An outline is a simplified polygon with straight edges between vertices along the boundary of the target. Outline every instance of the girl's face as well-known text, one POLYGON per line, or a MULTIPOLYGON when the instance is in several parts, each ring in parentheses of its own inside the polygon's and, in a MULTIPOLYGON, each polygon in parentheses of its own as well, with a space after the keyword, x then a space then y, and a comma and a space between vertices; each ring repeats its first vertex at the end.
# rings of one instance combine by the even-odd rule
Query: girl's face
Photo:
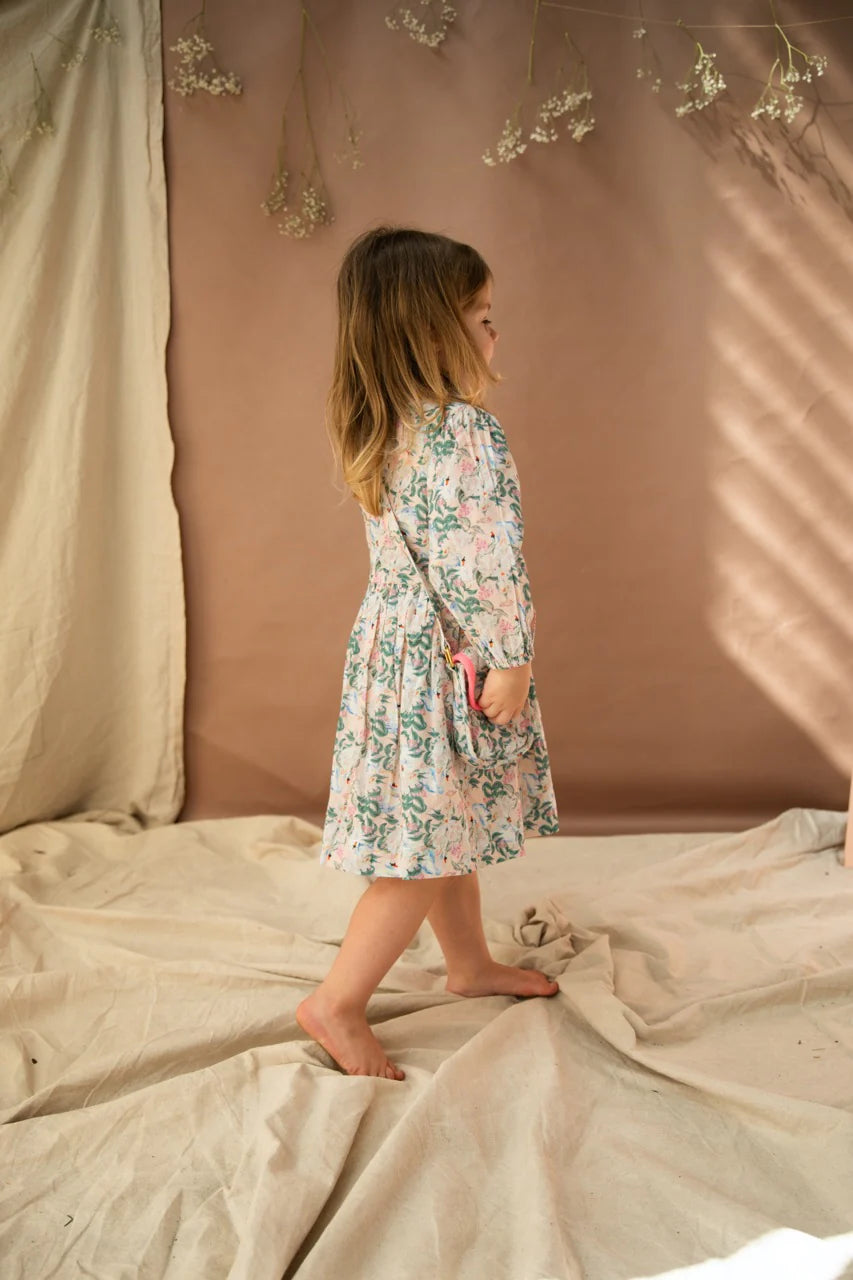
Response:
POLYGON ((482 354, 487 365, 490 365, 494 352, 494 348, 499 336, 490 319, 490 313, 492 302, 491 282, 489 281, 481 289, 470 306, 463 313, 465 324, 482 354))

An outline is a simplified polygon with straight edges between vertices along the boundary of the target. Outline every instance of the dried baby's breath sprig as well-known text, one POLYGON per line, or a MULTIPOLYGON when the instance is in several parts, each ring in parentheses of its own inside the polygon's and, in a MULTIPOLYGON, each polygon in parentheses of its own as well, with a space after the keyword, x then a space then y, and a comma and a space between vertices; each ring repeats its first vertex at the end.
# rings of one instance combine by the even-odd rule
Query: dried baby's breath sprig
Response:
POLYGON ((0 174, 10 195, 17 195, 17 191, 14 185, 11 174, 2 152, 2 148, 0 148, 0 174))
POLYGON ((360 140, 364 131, 356 129, 354 125, 350 123, 348 125, 345 146, 343 151, 333 153, 333 157, 338 164, 348 164, 354 170, 361 168, 364 164, 359 145, 360 140))
POLYGON ((647 32, 646 28, 642 26, 633 30, 632 37, 643 42, 641 46, 642 52, 643 64, 635 70, 637 79, 650 79, 649 89, 654 93, 660 93, 662 86, 662 78, 647 64, 646 41, 647 32))
POLYGON ((558 91, 540 103, 529 141, 547 143, 556 141, 559 135, 554 121, 569 114, 565 130, 579 143, 585 134, 594 128, 595 121, 590 112, 591 96, 587 65, 568 33, 564 31, 564 37, 575 49, 578 60, 570 82, 561 89, 559 87, 563 72, 562 64, 557 73, 558 91), (582 114, 576 114, 582 107, 582 114))
POLYGON ((270 216, 286 207, 287 201, 287 190, 289 179, 289 174, 286 169, 279 166, 274 176, 267 198, 260 205, 265 215, 270 216))
POLYGON ((97 43, 114 44, 121 43, 121 33, 119 25, 105 0, 98 12, 98 20, 92 28, 92 37, 97 43))
POLYGON ((792 45, 781 26, 775 21, 775 29, 779 36, 784 40, 787 52, 787 67, 783 69, 781 60, 777 55, 764 88, 751 114, 754 119, 763 115, 769 119, 779 119, 783 114, 786 123, 791 123, 804 105, 804 98, 794 92, 794 85, 800 82, 812 83, 812 68, 816 76, 823 75, 828 64, 826 56, 821 54, 811 55, 792 45), (779 85, 774 87, 773 76, 779 68, 779 85), (802 61, 802 69, 798 69, 794 62, 798 54, 802 61))
POLYGON ((34 73, 34 97, 23 139, 28 140, 35 136, 52 136, 55 132, 52 114, 52 104, 39 75, 37 66, 34 56, 30 54, 34 73))
POLYGON ((317 186, 309 180, 303 180, 298 209, 284 205, 285 216, 278 226, 279 233, 292 238, 301 239, 310 236, 318 226, 330 224, 334 219, 329 215, 326 191, 321 182, 317 186))
POLYGON ((364 162, 361 153, 359 145, 360 140, 364 132, 358 128, 355 118, 345 108, 347 129, 344 150, 333 154, 335 161, 340 164, 348 164, 354 170, 363 167, 364 162))
POLYGON ((280 213, 284 215, 278 226, 279 233, 291 238, 302 239, 312 234, 317 227, 333 221, 328 212, 328 199, 316 162, 310 174, 300 173, 301 185, 291 198, 289 191, 290 175, 285 165, 286 137, 286 110, 282 119, 281 135, 277 155, 277 166, 267 198, 260 205, 266 216, 280 213))
MULTIPOLYGON (((529 142, 549 143, 557 141, 559 134, 555 121, 567 115, 565 132, 569 133, 578 142, 595 127, 595 120, 591 113, 592 94, 589 85, 589 77, 587 64, 568 32, 564 31, 564 39, 574 51, 576 62, 568 83, 563 83, 563 62, 559 67, 553 92, 539 104, 533 126, 525 142, 522 124, 522 99, 517 103, 513 113, 506 121, 494 153, 489 148, 482 156, 483 163, 493 167, 500 163, 509 163, 524 153, 529 142)), ((535 0, 529 45, 527 75, 525 90, 533 84, 536 28, 541 0, 535 0)))
POLYGON ((50 37, 61 44, 66 52, 61 60, 60 65, 63 70, 68 70, 73 69, 81 65, 86 59, 86 54, 85 50, 74 46, 51 32, 49 32, 50 37))
MULTIPOLYGON (((338 164, 348 163, 353 170, 363 167, 364 162, 360 150, 359 143, 364 131, 359 128, 355 111, 341 84, 337 84, 337 88, 340 95, 346 128, 343 151, 333 153, 333 157, 338 164)), ((330 91, 335 88, 335 80, 324 43, 309 10, 305 5, 304 14, 304 21, 310 26, 322 58, 330 91)), ((306 120, 308 118, 306 104, 306 120)))
POLYGON ((425 10, 434 25, 430 31, 426 22, 418 18, 411 9, 398 6, 392 15, 386 15, 385 25, 392 30, 404 29, 412 39, 431 48, 436 48, 444 41, 449 27, 456 18, 457 13, 453 6, 443 0, 420 0, 421 8, 425 10))
POLYGON ((178 54, 177 78, 168 79, 168 86, 181 96, 188 97, 199 91, 207 92, 213 96, 228 95, 236 96, 242 94, 242 83, 234 72, 223 72, 214 58, 214 48, 207 36, 205 25, 206 0, 203 1, 201 10, 185 24, 184 32, 192 26, 190 34, 182 34, 174 45, 169 46, 170 51, 178 54), (200 66, 205 60, 210 64, 206 67, 200 66))
MULTIPOLYGON (((283 108, 276 158, 276 167, 268 194, 260 206, 266 215, 282 214, 278 229, 279 233, 292 239, 304 239, 312 235, 317 228, 335 221, 329 210, 329 198, 322 176, 305 80, 306 36, 310 27, 322 55, 331 89, 333 79, 324 45, 306 3, 302 0, 298 65, 283 108), (301 164, 288 164, 288 105, 297 86, 299 87, 305 126, 305 155, 301 164), (299 172, 298 181, 291 190, 291 169, 299 172)), ((343 109, 347 127, 346 143, 348 150, 336 159, 349 161, 355 169, 363 164, 358 147, 361 132, 357 126, 355 114, 341 88, 343 109)))
POLYGON ((485 164, 492 167, 499 163, 508 163, 524 153, 527 147, 527 143, 522 141, 523 131, 521 123, 521 103, 519 102, 511 116, 506 121, 501 134, 496 144, 494 157, 490 148, 483 153, 482 159, 485 164))
MULTIPOLYGON (((510 163, 524 153, 527 148, 527 142, 523 141, 522 114, 522 99, 519 99, 512 113, 506 120, 501 134, 497 142, 494 156, 490 147, 480 157, 487 166, 494 167, 499 163, 510 163)), ((534 0, 533 16, 529 46, 526 86, 531 86, 533 78, 533 64, 536 28, 541 0, 534 0)))
POLYGON ((686 101, 675 108, 676 115, 681 117, 690 112, 702 110, 713 102, 726 87, 726 82, 715 64, 716 52, 707 52, 693 34, 688 31, 682 19, 678 17, 676 24, 684 29, 694 41, 694 60, 687 81, 675 85, 687 95, 686 101))

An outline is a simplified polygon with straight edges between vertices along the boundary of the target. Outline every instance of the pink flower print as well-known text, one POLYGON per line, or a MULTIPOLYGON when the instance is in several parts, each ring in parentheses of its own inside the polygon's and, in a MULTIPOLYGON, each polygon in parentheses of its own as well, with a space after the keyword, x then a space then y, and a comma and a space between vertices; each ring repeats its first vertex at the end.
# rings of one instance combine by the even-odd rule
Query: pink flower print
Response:
POLYGON ((459 463, 459 471, 463 474, 470 474, 476 470, 476 464, 473 460, 465 458, 459 463))
POLYGON ((475 548, 478 552, 486 550, 489 545, 489 539, 482 537, 478 537, 475 541, 475 548))
POLYGON ((466 518, 470 517, 471 511, 470 504, 463 502, 459 504, 457 509, 459 517, 466 518))
POLYGON ((479 586, 478 595, 480 599, 488 599, 492 597, 494 593, 493 587, 488 583, 484 583, 479 586))

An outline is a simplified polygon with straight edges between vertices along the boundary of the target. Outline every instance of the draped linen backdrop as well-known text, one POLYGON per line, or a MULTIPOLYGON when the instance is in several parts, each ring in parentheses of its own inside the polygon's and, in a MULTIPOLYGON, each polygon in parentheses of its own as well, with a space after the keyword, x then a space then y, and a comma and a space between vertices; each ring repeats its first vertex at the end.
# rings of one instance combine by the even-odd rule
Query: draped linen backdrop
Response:
POLYGON ((170 315, 163 125, 160 9, 156 0, 110 0, 121 43, 98 43, 91 28, 109 19, 96 0, 38 4, 14 0, 0 8, 2 149, 14 190, 0 196, 0 295, 4 301, 0 339, 0 748, 0 829, 68 815, 135 829, 174 820, 183 800, 182 724, 185 657, 183 578, 177 512, 170 485, 174 451, 168 420, 165 354, 170 315), (33 59, 49 103, 54 132, 25 138, 36 84, 33 59), (75 47, 87 54, 82 64, 63 69, 61 63, 75 47))

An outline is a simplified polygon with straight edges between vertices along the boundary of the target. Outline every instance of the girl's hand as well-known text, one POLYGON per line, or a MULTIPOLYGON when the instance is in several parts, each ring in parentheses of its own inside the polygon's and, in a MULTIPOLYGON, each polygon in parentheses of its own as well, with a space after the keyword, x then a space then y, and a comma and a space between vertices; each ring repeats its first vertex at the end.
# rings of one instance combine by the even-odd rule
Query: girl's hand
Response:
POLYGON ((509 723, 522 709, 527 700, 533 663, 528 662, 522 666, 506 669, 489 669, 487 673, 479 699, 480 705, 491 722, 501 725, 509 723))

